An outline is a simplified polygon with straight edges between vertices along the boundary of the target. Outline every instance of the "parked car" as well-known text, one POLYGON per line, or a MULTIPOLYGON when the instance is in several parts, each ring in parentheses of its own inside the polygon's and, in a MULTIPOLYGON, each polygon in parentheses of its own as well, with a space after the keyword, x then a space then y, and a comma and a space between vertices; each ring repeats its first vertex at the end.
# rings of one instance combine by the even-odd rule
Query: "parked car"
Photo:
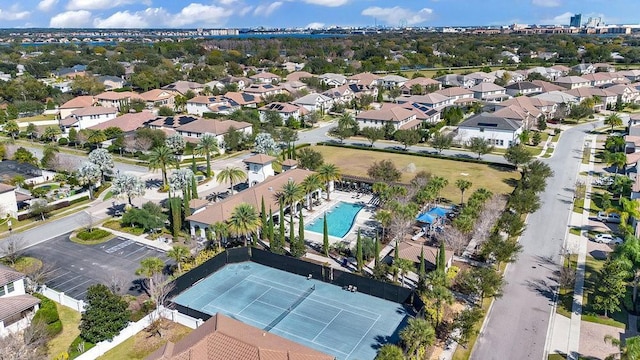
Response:
POLYGON ((598 220, 607 223, 621 223, 620 214, 616 213, 610 213, 604 212, 600 211, 602 212, 598 212, 597 217, 598 220))
POLYGON ((623 241, 622 239, 618 237, 614 237, 613 235, 606 233, 600 233, 595 236, 594 239, 595 242, 606 244, 613 244, 617 245, 622 243, 623 241))

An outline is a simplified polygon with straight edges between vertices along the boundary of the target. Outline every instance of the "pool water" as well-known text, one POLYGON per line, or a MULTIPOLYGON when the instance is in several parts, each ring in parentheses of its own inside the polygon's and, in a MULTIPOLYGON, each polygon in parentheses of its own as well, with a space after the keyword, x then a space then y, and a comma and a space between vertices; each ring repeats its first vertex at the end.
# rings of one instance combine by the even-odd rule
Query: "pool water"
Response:
MULTIPOLYGON (((352 226, 358 213, 365 206, 358 204, 339 202, 338 204, 327 211, 326 213, 328 229, 328 234, 335 237, 342 238, 348 233, 352 226)), ((311 223, 305 226, 306 230, 322 234, 323 232, 323 222, 324 216, 320 216, 311 223)))

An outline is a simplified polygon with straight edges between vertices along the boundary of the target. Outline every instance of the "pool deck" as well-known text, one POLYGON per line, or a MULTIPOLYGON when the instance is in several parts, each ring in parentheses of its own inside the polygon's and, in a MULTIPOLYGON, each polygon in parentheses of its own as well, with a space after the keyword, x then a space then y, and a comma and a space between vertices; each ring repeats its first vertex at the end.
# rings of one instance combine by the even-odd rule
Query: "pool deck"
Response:
MULTIPOLYGON (((351 203, 360 203, 365 207, 359 211, 352 227, 346 235, 342 238, 329 236, 329 242, 333 244, 341 241, 349 244, 350 247, 355 246, 357 235, 357 229, 361 228, 361 235, 373 234, 377 222, 374 220, 375 210, 375 206, 369 203, 373 197, 372 195, 362 195, 358 198, 355 198, 356 192, 333 191, 330 196, 331 199, 328 203, 324 197, 321 205, 313 206, 313 213, 305 208, 303 214, 305 224, 308 224, 321 217, 326 211, 335 206, 340 202, 351 203)), ((305 240, 308 242, 313 242, 321 245, 323 241, 323 234, 305 230, 305 240)), ((295 226, 298 226, 296 221, 295 226)))

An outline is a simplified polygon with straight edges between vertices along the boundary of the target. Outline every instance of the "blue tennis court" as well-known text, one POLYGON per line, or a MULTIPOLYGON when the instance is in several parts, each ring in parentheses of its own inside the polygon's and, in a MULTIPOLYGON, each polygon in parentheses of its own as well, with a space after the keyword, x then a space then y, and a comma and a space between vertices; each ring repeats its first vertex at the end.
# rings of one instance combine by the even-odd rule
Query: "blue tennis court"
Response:
POLYGON ((218 312, 325 353, 333 355, 339 360, 374 359, 378 348, 384 343, 397 341, 400 328, 405 324, 408 314, 402 305, 357 292, 349 292, 337 286, 272 268, 251 262, 229 264, 177 296, 173 302, 212 315, 218 312))

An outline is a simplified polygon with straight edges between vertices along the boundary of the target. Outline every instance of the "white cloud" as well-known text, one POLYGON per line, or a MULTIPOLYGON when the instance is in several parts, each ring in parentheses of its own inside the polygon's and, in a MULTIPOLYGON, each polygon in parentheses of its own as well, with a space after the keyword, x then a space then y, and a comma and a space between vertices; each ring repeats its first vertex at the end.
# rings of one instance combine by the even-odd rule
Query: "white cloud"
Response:
POLYGON ((532 4, 536 6, 547 7, 557 7, 561 5, 561 0, 532 0, 532 4))
POLYGON ((330 7, 337 7, 342 6, 348 3, 351 0, 302 0, 305 2, 311 4, 330 7))
POLYGON ((570 12, 566 12, 564 13, 549 19, 544 19, 540 20, 541 25, 542 24, 561 25, 568 25, 570 21, 570 19, 573 15, 574 14, 570 12))
POLYGON ((233 14, 233 10, 213 5, 205 5, 197 3, 192 3, 180 10, 180 13, 173 15, 168 24, 171 27, 179 27, 196 24, 204 26, 219 26, 225 24, 229 17, 233 14))
POLYGON ((422 23, 430 19, 433 13, 433 10, 428 8, 424 8, 418 11, 414 11, 410 9, 402 8, 397 6, 391 8, 371 7, 364 9, 361 14, 365 16, 370 16, 382 21, 390 25, 400 25, 406 23, 406 25, 413 25, 422 23))
POLYGON ((55 28, 73 28, 86 27, 91 24, 91 12, 84 10, 80 10, 78 11, 69 11, 57 14, 51 18, 49 26, 55 28))
POLYGON ((222 5, 231 5, 238 1, 236 0, 219 0, 218 2, 222 5))
POLYGON ((253 6, 246 6, 238 11, 238 15, 243 16, 244 16, 249 13, 253 10, 253 6))
POLYGON ((320 29, 325 27, 325 24, 320 22, 314 22, 307 24, 305 28, 310 29, 320 29))
POLYGON ((38 9, 45 12, 49 11, 54 8, 55 4, 56 6, 58 2, 58 0, 41 0, 37 6, 38 9))
POLYGON ((20 7, 17 3, 7 9, 0 9, 0 20, 12 21, 19 20, 24 20, 30 16, 30 11, 20 11, 20 7))
POLYGON ((66 7, 67 10, 89 10, 108 9, 131 4, 138 3, 142 3, 147 5, 151 5, 151 0, 70 0, 66 7))
POLYGON ((277 1, 267 5, 259 5, 254 9, 253 14, 256 16, 265 16, 265 17, 270 15, 281 6, 283 5, 283 2, 279 1, 277 1))
POLYGON ((138 13, 131 13, 128 11, 120 11, 113 14, 106 19, 98 18, 94 19, 93 25, 98 28, 146 28, 150 26, 147 20, 144 16, 144 12, 138 13))

